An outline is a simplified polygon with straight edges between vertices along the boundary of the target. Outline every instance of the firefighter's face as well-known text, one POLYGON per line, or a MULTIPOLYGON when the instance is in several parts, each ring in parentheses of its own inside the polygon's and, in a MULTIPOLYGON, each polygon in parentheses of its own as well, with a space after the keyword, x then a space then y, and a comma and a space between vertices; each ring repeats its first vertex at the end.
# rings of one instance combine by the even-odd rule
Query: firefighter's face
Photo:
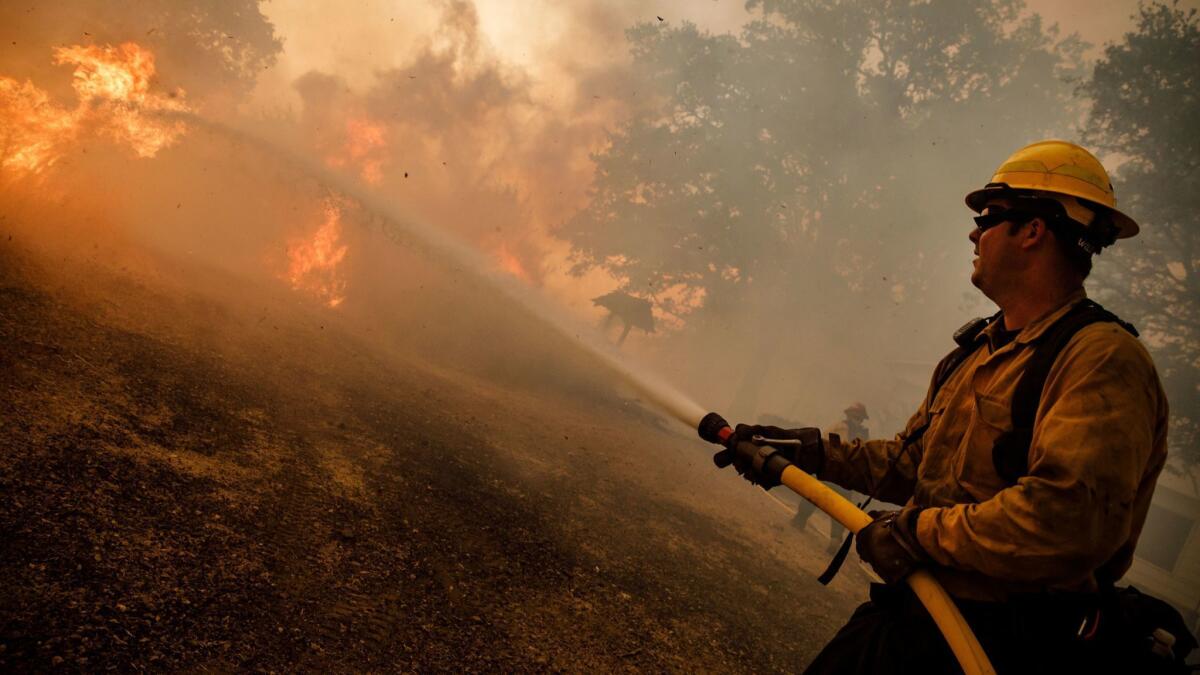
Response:
MULTIPOLYGON (((971 231, 969 237, 974 246, 975 255, 971 280, 974 285, 990 298, 995 299, 995 293, 1003 289, 1013 275, 1020 271, 1023 261, 1021 257, 1017 233, 1012 232, 1012 224, 1007 221, 1002 221, 995 225, 987 228, 977 227, 971 231)), ((1012 208, 1012 203, 1006 199, 994 199, 989 201, 982 211, 982 215, 994 214, 1012 208)))

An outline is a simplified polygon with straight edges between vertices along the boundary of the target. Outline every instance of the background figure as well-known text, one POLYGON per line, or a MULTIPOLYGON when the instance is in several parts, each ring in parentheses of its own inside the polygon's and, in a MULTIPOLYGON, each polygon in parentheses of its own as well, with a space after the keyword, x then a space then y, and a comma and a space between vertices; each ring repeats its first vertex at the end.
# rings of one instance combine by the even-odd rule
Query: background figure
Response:
MULTIPOLYGON (((869 430, 863 423, 869 419, 865 405, 860 402, 855 402, 844 410, 844 419, 830 428, 830 433, 837 433, 844 441, 861 440, 868 440, 869 430)), ((813 504, 800 498, 796 514, 792 522, 795 527, 802 530, 806 527, 808 521, 817 509, 813 504)), ((830 517, 830 539, 826 550, 831 553, 836 552, 845 533, 844 525, 830 517)), ((760 416, 760 423, 789 428, 804 426, 778 416, 768 414, 760 416)), ((826 485, 847 499, 855 502, 857 494, 832 483, 826 483, 826 485)))
MULTIPOLYGON (((857 440, 865 441, 869 439, 869 429, 865 426, 864 422, 869 419, 865 405, 861 402, 855 402, 844 410, 844 419, 830 429, 828 433, 836 433, 846 442, 857 440)), ((832 552, 837 550, 845 533, 845 527, 835 519, 830 518, 831 524, 831 538, 827 549, 832 552)), ((859 495, 850 490, 845 489, 831 483, 827 483, 844 497, 857 503, 859 495)), ((816 508, 805 499, 801 508, 807 507, 808 513, 802 518, 807 519, 816 508)), ((798 512, 796 518, 800 519, 802 514, 798 512)), ((801 521, 800 526, 805 525, 801 521)))

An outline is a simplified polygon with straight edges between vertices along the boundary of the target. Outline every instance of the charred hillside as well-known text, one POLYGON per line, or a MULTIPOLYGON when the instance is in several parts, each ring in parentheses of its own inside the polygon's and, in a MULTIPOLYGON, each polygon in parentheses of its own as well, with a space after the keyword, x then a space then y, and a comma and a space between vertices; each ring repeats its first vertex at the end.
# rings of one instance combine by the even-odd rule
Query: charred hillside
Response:
POLYGON ((90 670, 623 670, 793 670, 803 665, 843 619, 863 581, 842 579, 835 594, 810 581, 822 561, 806 553, 824 542, 790 529, 780 506, 710 468, 702 446, 609 393, 583 393, 577 385, 504 386, 391 352, 315 313, 283 304, 226 302, 236 280, 206 279, 216 293, 190 290, 168 274, 151 275, 34 254, 8 242, 0 251, 0 536, 0 669, 24 671, 62 666, 90 670))

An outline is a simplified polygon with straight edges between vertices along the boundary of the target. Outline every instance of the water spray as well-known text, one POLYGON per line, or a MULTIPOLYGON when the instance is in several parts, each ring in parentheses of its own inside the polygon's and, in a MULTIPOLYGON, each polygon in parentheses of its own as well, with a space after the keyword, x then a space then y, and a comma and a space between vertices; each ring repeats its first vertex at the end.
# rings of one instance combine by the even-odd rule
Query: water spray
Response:
MULTIPOLYGON (((664 411, 691 429, 696 429, 704 440, 726 447, 732 437, 732 428, 719 414, 709 412, 680 391, 643 368, 636 368, 607 345, 591 338, 589 332, 568 319, 546 299, 506 275, 502 275, 484 255, 447 232, 405 216, 395 206, 364 189, 355 181, 254 134, 186 112, 154 112, 158 116, 179 119, 251 145, 293 164, 322 183, 358 203, 404 233, 412 235, 435 251, 501 291, 536 317, 597 358, 615 374, 664 411)), ((995 673, 981 646, 951 598, 927 570, 917 570, 905 580, 929 612, 967 675, 987 675, 995 673)), ((870 516, 815 478, 775 455, 772 470, 778 472, 780 482, 855 533, 873 521, 870 516)))

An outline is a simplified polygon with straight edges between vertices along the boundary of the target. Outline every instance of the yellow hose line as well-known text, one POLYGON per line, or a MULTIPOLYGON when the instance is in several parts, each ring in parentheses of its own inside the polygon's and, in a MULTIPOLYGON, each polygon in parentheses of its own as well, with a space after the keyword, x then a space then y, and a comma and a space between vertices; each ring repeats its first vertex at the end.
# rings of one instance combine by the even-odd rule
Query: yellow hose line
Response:
MULTIPOLYGON (((995 675, 995 671, 974 634, 949 595, 928 571, 918 570, 907 577, 906 581, 927 610, 944 636, 966 675, 995 675)), ((781 483, 822 510, 850 530, 856 533, 872 521, 871 517, 840 495, 810 475, 793 466, 787 466, 781 476, 781 483)))

